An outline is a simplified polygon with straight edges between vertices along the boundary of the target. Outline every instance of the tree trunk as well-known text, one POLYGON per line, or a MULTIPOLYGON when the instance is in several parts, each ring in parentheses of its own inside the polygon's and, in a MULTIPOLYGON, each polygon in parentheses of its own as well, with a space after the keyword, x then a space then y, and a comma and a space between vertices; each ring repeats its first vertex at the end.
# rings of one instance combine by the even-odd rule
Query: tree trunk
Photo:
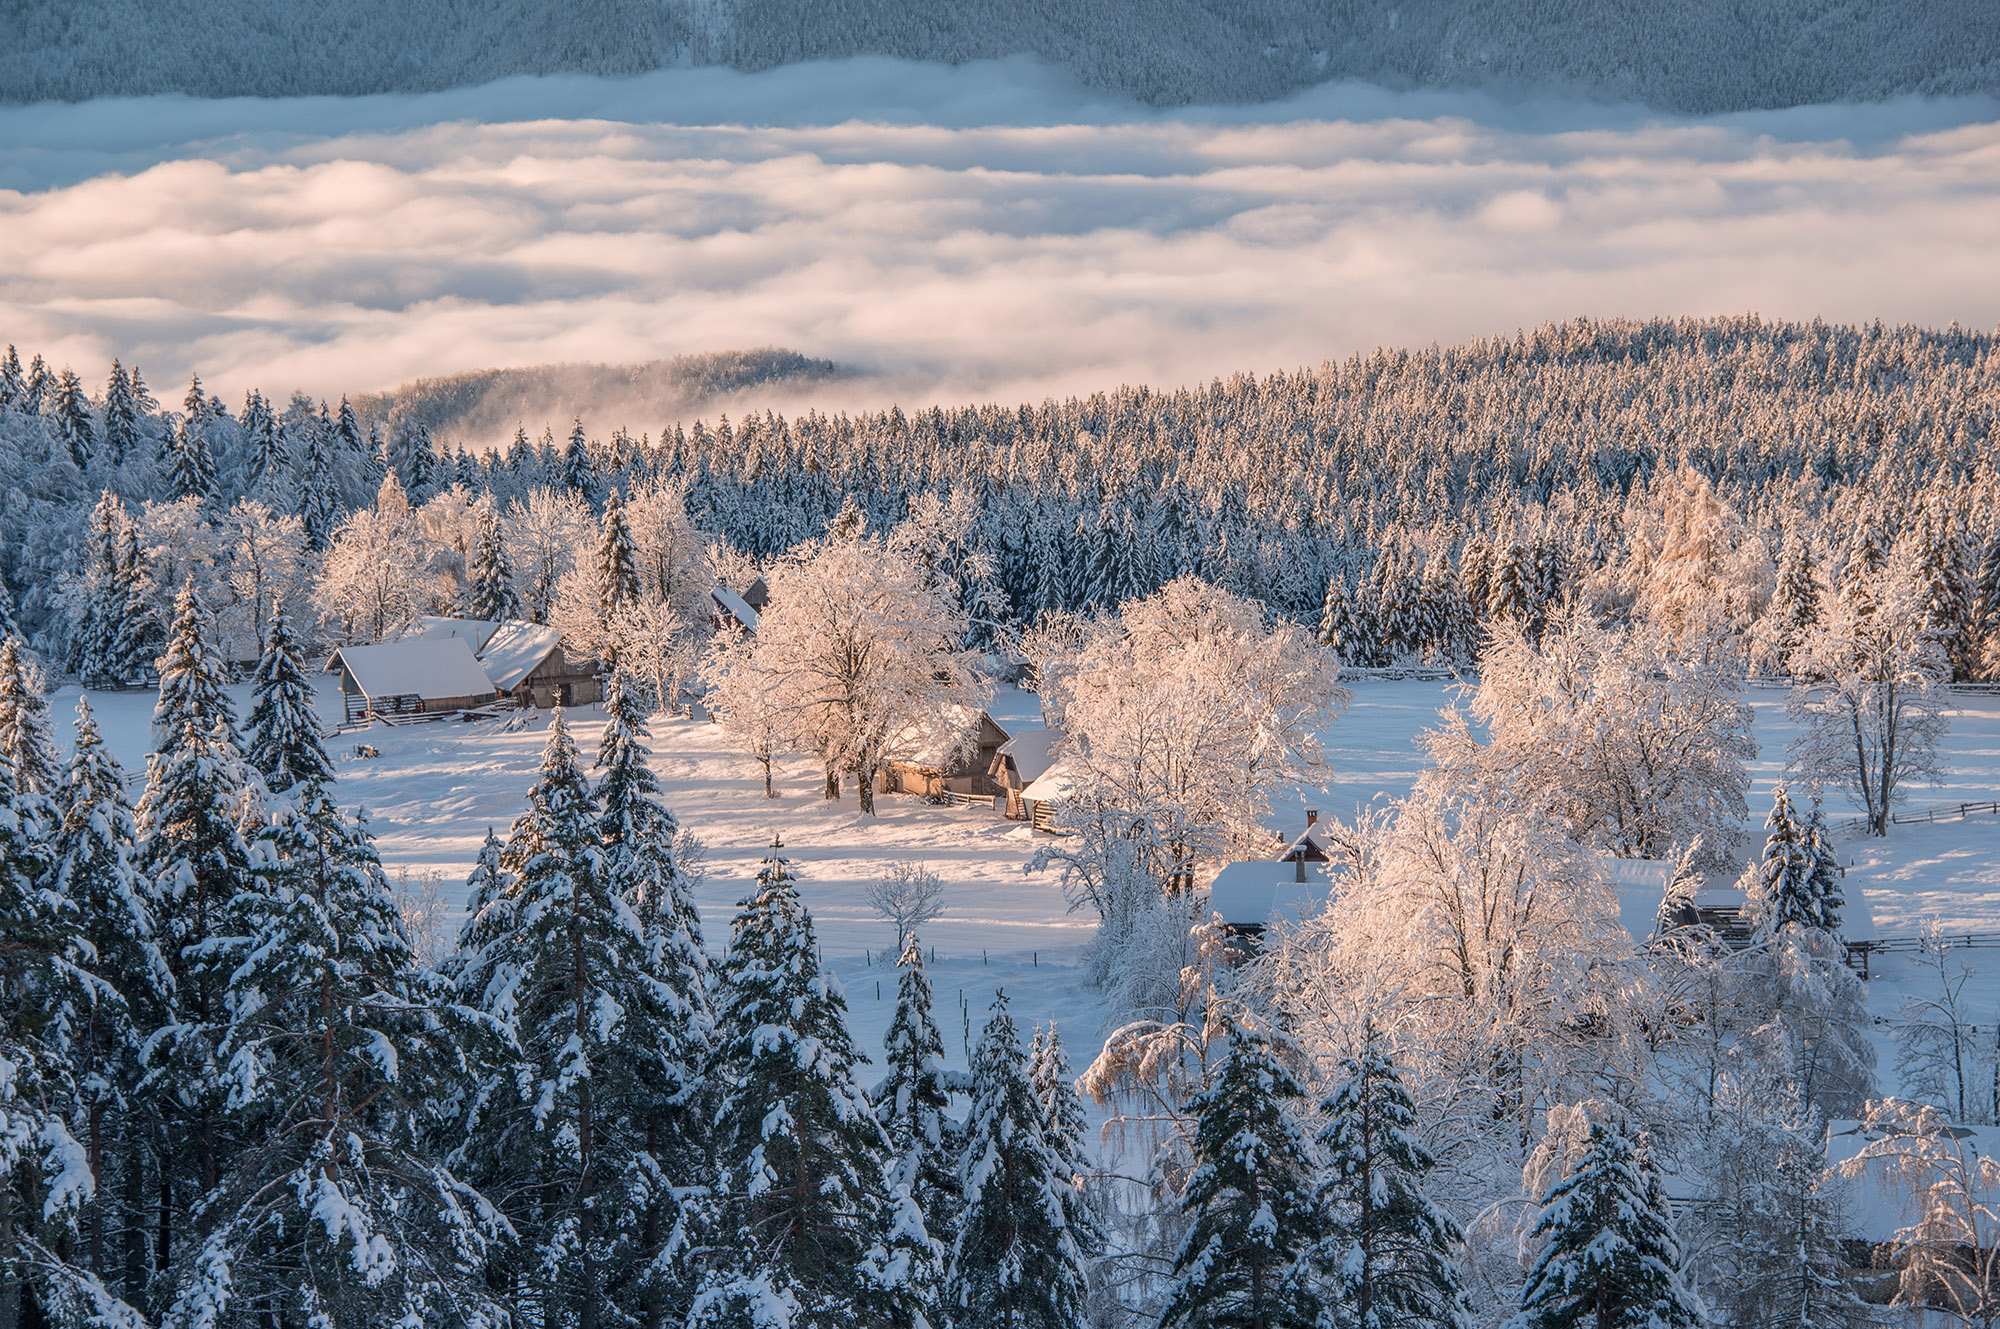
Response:
POLYGON ((823 798, 832 801, 837 801, 840 796, 840 776, 838 770, 830 764, 825 767, 825 782, 823 798))
POLYGON ((875 799, 876 771, 871 767, 864 766, 857 771, 856 780, 860 810, 864 815, 875 816, 875 799))

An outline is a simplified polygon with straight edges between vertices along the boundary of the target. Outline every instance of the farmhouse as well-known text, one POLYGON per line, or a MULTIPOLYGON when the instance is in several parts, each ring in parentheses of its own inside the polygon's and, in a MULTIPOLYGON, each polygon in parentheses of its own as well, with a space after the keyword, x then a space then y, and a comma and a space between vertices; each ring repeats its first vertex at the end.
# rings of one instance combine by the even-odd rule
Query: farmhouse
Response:
POLYGON ((891 762, 880 776, 880 791, 910 793, 938 799, 957 795, 960 800, 993 796, 999 791, 991 772, 998 753, 1011 739, 986 711, 966 709, 951 730, 931 737, 906 755, 891 762))
POLYGON ((1295 855, 1288 861, 1255 860, 1229 863, 1220 870, 1210 888, 1210 910, 1220 916, 1229 936, 1240 939, 1245 949, 1255 951, 1268 927, 1279 922, 1294 924, 1324 908, 1332 890, 1332 875, 1326 864, 1295 855))
POLYGON ((497 692, 511 696, 519 705, 541 707, 584 705, 600 701, 603 693, 594 662, 568 660, 559 629, 520 620, 508 620, 497 627, 480 652, 480 661, 497 692))
POLYGON ((446 637, 340 648, 329 660, 326 671, 340 673, 346 724, 370 716, 410 715, 460 710, 493 700, 497 691, 464 638, 446 637))

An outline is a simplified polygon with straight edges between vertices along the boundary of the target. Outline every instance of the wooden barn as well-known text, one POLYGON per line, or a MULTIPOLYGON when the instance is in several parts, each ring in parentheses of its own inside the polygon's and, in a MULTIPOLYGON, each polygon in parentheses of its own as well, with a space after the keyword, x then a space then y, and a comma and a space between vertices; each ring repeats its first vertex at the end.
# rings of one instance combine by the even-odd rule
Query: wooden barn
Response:
POLYGON ((483 645, 479 658, 495 689, 525 707, 581 706, 602 700, 602 687, 593 661, 571 661, 566 655, 560 631, 552 627, 511 619, 499 625, 483 645))
POLYGON ((340 673, 346 724, 372 717, 411 716, 462 710, 494 700, 497 691, 467 642, 459 637, 444 637, 340 648, 330 657, 326 671, 340 673))
POLYGON ((940 800, 956 796, 959 801, 993 797, 1000 790, 990 773, 997 753, 1011 738, 984 710, 964 714, 962 730, 938 736, 888 766, 881 774, 878 788, 885 793, 909 793, 940 800))

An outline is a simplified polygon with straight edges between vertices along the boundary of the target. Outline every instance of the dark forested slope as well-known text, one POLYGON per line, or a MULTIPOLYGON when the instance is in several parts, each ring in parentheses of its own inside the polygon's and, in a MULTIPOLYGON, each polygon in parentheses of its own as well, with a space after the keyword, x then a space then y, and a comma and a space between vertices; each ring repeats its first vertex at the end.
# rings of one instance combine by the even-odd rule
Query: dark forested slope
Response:
POLYGON ((1073 72, 1087 84, 1161 104, 1265 99, 1331 78, 1356 78, 1397 87, 1488 88, 1509 94, 1547 90, 1698 113, 1926 93, 2000 92, 2000 30, 1987 0, 1629 0, 1595 4, 1541 0, 958 0, 582 0, 565 7, 520 0, 324 0, 286 6, 263 0, 13 0, 0 8, 0 99, 17 101, 174 92, 211 96, 436 90, 516 74, 567 72, 630 74, 686 61, 756 68, 869 53, 952 62, 1029 52, 1073 72))

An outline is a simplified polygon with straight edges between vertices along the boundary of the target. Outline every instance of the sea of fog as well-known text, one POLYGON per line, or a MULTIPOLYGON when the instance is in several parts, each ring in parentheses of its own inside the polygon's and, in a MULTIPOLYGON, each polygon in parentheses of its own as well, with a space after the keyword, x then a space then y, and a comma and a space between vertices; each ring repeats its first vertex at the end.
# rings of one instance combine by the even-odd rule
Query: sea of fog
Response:
POLYGON ((438 94, 274 101, 156 98, 0 109, 0 337, 98 379, 113 354, 138 362, 163 396, 196 367, 217 392, 365 391, 451 370, 564 361, 630 361, 730 347, 782 345, 859 370, 818 403, 1027 398, 1130 381, 1166 385, 1313 363, 1380 345, 1456 341, 1573 315, 1757 314, 1977 326, 2000 324, 2000 105, 1985 99, 1837 106, 1693 120, 1613 107, 1329 85, 1280 103, 1163 112, 1105 98, 1026 58, 948 68, 867 58, 748 74, 716 69, 667 71, 629 80, 519 79, 438 94))

